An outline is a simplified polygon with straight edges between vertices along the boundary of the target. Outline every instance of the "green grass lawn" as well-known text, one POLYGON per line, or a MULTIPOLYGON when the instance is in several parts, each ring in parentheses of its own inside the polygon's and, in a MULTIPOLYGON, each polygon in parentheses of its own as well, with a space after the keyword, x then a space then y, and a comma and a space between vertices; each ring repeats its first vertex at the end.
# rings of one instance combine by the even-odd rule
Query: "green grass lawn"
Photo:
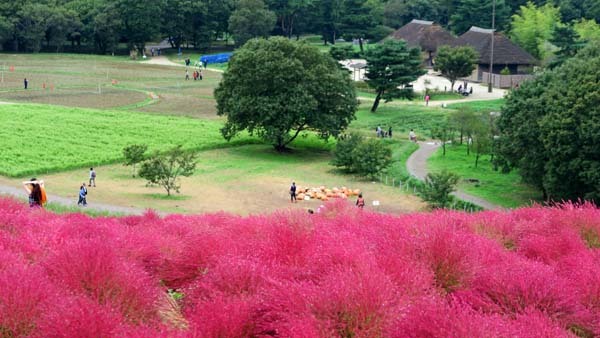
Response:
MULTIPOLYGON (((438 93, 434 93, 430 94, 430 99, 431 101, 454 100, 458 100, 463 99, 466 97, 465 96, 452 92, 436 92, 438 93)), ((423 96, 423 94, 419 92, 418 96, 423 96)))
POLYGON ((428 160, 428 168, 433 171, 438 171, 445 169, 460 175, 462 179, 458 186, 463 190, 471 194, 485 199, 493 203, 506 207, 512 208, 528 204, 533 200, 541 200, 541 194, 532 187, 521 182, 521 179, 517 172, 513 171, 507 174, 503 174, 499 171, 494 171, 491 164, 489 155, 481 156, 477 169, 474 165, 475 161, 475 154, 466 155, 466 145, 447 146, 446 156, 442 156, 442 152, 441 148, 428 160), (477 179, 480 183, 468 183, 463 179, 477 179))
POLYGON ((474 101, 470 101, 462 103, 456 103, 448 105, 447 109, 456 109, 467 108, 477 112, 493 112, 491 111, 497 112, 501 111, 501 109, 506 99, 495 99, 497 100, 474 101))
POLYGON ((242 143, 257 142, 256 139, 245 136, 239 137, 232 143, 225 142, 220 133, 221 122, 200 120, 191 118, 155 115, 124 111, 100 110, 41 105, 14 104, 2 106, 0 110, 0 120, 3 150, 0 154, 0 174, 11 176, 20 176, 115 162, 122 157, 122 150, 126 145, 143 143, 148 144, 151 150, 162 150, 181 143, 186 149, 206 149, 229 146, 242 143))
POLYGON ((441 108, 407 104, 401 104, 387 105, 381 104, 375 113, 370 112, 372 102, 367 102, 361 105, 356 115, 357 119, 350 124, 350 130, 353 131, 363 132, 375 136, 375 130, 378 125, 385 129, 391 126, 393 130, 393 138, 408 139, 408 133, 410 129, 414 129, 418 136, 430 138, 432 129, 442 125, 450 111, 441 108))

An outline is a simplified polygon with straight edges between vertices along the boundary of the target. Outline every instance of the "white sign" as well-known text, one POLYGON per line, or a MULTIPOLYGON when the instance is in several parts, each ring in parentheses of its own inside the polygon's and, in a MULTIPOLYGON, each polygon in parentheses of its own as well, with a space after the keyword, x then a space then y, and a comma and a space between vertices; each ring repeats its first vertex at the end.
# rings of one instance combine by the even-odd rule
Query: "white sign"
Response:
POLYGON ((379 206, 380 204, 380 202, 378 200, 374 200, 372 203, 373 206, 379 206))

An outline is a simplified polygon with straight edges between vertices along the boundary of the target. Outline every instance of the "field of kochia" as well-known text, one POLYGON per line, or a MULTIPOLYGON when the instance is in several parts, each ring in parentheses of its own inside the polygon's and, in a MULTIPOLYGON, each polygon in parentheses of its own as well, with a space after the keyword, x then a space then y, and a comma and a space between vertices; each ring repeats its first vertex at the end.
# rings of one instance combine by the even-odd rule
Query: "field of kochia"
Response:
POLYGON ((151 212, 143 216, 90 218, 82 215, 58 215, 30 208, 10 199, 0 199, 0 335, 4 337, 445 337, 594 337, 600 336, 600 210, 590 205, 578 206, 568 204, 552 208, 535 207, 507 212, 484 212, 473 214, 444 211, 397 216, 360 210, 345 203, 328 204, 313 216, 299 210, 244 218, 224 213, 191 216, 173 215, 162 218, 151 212))
POLYGON ((73 108, 60 106, 17 104, 0 105, 0 133, 1 137, 0 164, 0 175, 18 177, 109 163, 113 163, 121 159, 123 147, 132 144, 147 144, 150 150, 164 150, 180 143, 187 149, 207 149, 257 141, 248 137, 240 137, 229 143, 223 139, 219 131, 222 123, 218 121, 208 121, 182 117, 153 115, 134 112, 73 108))

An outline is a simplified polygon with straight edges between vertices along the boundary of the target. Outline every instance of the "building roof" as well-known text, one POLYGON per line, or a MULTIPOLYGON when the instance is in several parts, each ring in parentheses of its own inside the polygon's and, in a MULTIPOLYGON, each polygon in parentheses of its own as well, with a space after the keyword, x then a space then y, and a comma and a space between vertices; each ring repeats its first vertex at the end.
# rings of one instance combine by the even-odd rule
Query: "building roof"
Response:
POLYGON ((391 38, 405 40, 410 47, 419 47, 424 51, 431 52, 435 52, 439 46, 446 45, 450 45, 456 38, 439 25, 433 23, 433 21, 426 21, 413 19, 412 21, 397 30, 391 34, 391 38))
MULTIPOLYGON (((516 64, 529 65, 536 64, 537 60, 531 55, 513 42, 501 33, 494 32, 494 58, 493 62, 498 65, 505 64, 516 64)), ((454 46, 472 46, 479 54, 479 64, 489 64, 490 60, 491 45, 491 38, 492 30, 473 26, 466 32, 456 39, 452 44, 454 46)))

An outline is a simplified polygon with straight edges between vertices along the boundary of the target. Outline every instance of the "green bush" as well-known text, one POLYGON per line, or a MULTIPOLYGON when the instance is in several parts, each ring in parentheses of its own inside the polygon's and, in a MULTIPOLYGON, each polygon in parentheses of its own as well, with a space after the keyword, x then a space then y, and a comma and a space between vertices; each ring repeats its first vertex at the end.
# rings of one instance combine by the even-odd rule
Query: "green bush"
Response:
POLYGON ((459 176, 453 173, 444 170, 439 173, 429 173, 425 180, 425 186, 421 194, 424 200, 429 203, 432 208, 447 208, 453 200, 452 196, 450 195, 455 189, 455 187, 459 180, 459 176))
POLYGON ((386 170, 392 162, 392 151, 388 145, 378 139, 370 139, 365 141, 363 137, 357 134, 350 134, 352 135, 342 137, 338 140, 334 154, 333 165, 341 168, 348 172, 357 174, 369 178, 374 178, 380 173, 386 170))
POLYGON ((352 133, 349 135, 343 135, 339 137, 336 147, 334 150, 334 158, 332 161, 332 165, 350 170, 352 166, 354 161, 353 156, 353 150, 357 148, 358 145, 364 142, 364 138, 360 134, 356 133, 352 133))

